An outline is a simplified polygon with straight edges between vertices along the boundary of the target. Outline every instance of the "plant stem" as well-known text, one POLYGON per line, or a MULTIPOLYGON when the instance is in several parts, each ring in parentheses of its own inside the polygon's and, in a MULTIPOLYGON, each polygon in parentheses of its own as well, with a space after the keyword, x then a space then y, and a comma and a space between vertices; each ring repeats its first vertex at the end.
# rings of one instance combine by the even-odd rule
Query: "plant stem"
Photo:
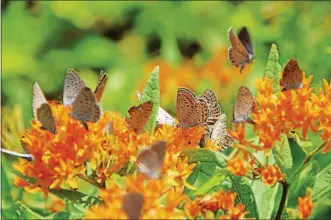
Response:
POLYGON ((278 210, 276 215, 274 219, 277 220, 281 219, 281 216, 283 212, 287 198, 289 188, 289 184, 285 181, 281 182, 280 182, 282 186, 282 195, 278 210))
POLYGON ((313 157, 317 155, 317 153, 325 147, 327 143, 327 141, 326 141, 324 142, 320 145, 320 146, 315 149, 308 155, 307 155, 302 164, 301 167, 308 163, 313 157))
POLYGON ((97 187, 105 188, 104 187, 104 186, 93 179, 87 177, 81 174, 76 175, 83 180, 97 187))

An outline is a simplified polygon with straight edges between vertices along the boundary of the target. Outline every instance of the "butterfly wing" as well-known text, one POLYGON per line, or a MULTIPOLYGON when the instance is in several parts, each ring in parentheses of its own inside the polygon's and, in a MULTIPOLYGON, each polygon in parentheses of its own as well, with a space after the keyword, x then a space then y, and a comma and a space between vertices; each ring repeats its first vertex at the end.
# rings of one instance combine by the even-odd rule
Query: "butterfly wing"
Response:
MULTIPOLYGON (((173 117, 161 107, 159 107, 158 111, 157 120, 156 120, 158 124, 165 124, 169 125, 174 126, 176 123, 173 117)), ((141 95, 139 91, 136 91, 137 96, 140 101, 141 99, 141 95)))
POLYGON ((83 123, 88 122, 86 121, 93 122, 94 122, 98 121, 101 115, 101 111, 99 106, 97 105, 95 96, 91 90, 90 88, 84 87, 80 92, 73 103, 73 107, 72 116, 83 123))
POLYGON ((219 120, 217 121, 211 134, 211 138, 212 140, 216 140, 216 144, 217 146, 221 146, 221 149, 219 150, 224 150, 228 147, 231 146, 234 141, 234 140, 231 135, 229 135, 226 129, 226 123, 227 119, 225 114, 222 114, 219 120))
POLYGON ((249 116, 252 112, 255 105, 255 100, 253 95, 251 91, 246 87, 243 86, 239 88, 239 89, 235 103, 233 115, 234 119, 233 118, 234 122, 240 122, 251 121, 251 119, 249 119, 249 116))
POLYGON ((56 127, 54 117, 53 117, 51 109, 48 103, 43 103, 37 110, 37 120, 39 120, 42 124, 42 129, 47 130, 53 133, 56 133, 56 127))
POLYGON ((245 47, 248 53, 253 55, 253 48, 251 40, 250 35, 246 27, 244 27, 239 31, 238 36, 239 39, 245 47))
POLYGON ((42 104, 47 103, 47 101, 44 94, 41 89, 38 83, 39 82, 35 82, 33 88, 33 97, 32 104, 34 117, 38 120, 37 117, 37 109, 41 107, 42 104))
POLYGON ((152 111, 153 105, 154 104, 150 101, 148 101, 143 103, 138 106, 134 106, 129 109, 128 111, 130 115, 130 117, 126 117, 125 120, 129 129, 133 130, 136 134, 142 133, 148 121, 152 111))
POLYGON ((159 141, 151 146, 150 148, 146 148, 141 151, 138 155, 137 160, 137 168, 138 166, 140 172, 145 174, 149 176, 152 179, 158 179, 160 176, 162 166, 166 148, 166 143, 163 141, 159 141))
POLYGON ((113 125, 113 121, 111 121, 104 127, 103 131, 107 132, 109 135, 113 134, 114 129, 113 125))
POLYGON ((138 219, 140 215, 143 205, 144 199, 142 194, 138 193, 129 193, 124 196, 123 201, 122 208, 123 210, 127 215, 129 219, 138 219))
POLYGON ((98 83, 96 88, 94 92, 96 99, 97 102, 100 103, 103 95, 106 84, 108 79, 108 75, 105 73, 101 71, 98 83))
POLYGON ((221 114, 221 109, 216 96, 214 92, 212 90, 206 89, 208 90, 205 90, 203 95, 199 98, 200 101, 203 100, 207 103, 209 112, 209 116, 207 120, 207 126, 213 126, 219 118, 221 114))
POLYGON ((303 84, 302 82, 303 78, 303 72, 300 68, 296 59, 293 58, 289 60, 285 67, 283 71, 282 77, 280 81, 280 85, 284 87, 283 91, 284 90, 294 89, 301 88, 303 84))
POLYGON ((74 69, 69 68, 67 71, 65 78, 63 96, 63 102, 64 106, 67 106, 73 104, 73 103, 80 92, 85 86, 85 84, 78 74, 74 69))
POLYGON ((177 117, 179 122, 179 126, 186 127, 192 127, 203 124, 206 124, 209 114, 207 102, 203 100, 198 100, 198 99, 194 93, 188 89, 184 88, 179 88, 177 92, 177 96, 176 107, 177 117))
POLYGON ((234 33, 231 26, 231 28, 228 31, 228 36, 230 41, 230 45, 228 49, 228 58, 231 64, 236 67, 241 67, 240 72, 241 72, 244 67, 253 60, 254 56, 248 52, 245 46, 241 41, 234 33))

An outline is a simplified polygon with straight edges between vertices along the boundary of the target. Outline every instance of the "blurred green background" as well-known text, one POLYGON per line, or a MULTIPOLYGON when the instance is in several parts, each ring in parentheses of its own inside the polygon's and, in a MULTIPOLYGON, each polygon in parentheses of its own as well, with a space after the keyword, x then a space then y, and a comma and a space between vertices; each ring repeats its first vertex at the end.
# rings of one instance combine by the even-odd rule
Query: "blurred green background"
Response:
POLYGON ((99 71, 104 69, 109 75, 108 83, 103 99, 103 109, 125 113, 130 106, 138 103, 134 91, 142 88, 152 70, 156 65, 160 65, 161 89, 161 105, 175 116, 175 99, 176 91, 179 86, 186 86, 201 94, 205 88, 212 88, 216 93, 225 112, 232 113, 232 103, 239 85, 247 85, 254 90, 254 80, 262 77, 271 43, 275 42, 279 48, 282 67, 291 56, 297 58, 302 69, 308 74, 314 74, 314 82, 318 82, 323 78, 329 79, 331 74, 331 5, 327 2, 247 2, 243 1, 199 2, 174 1, 170 2, 156 1, 148 2, 138 1, 134 2, 80 1, 2 1, 2 24, 3 28, 2 43, 2 105, 20 104, 24 110, 25 125, 29 125, 29 121, 32 117, 32 86, 35 81, 39 82, 48 99, 62 99, 62 93, 64 77, 67 68, 74 68, 80 72, 87 85, 94 89, 97 82, 99 71), (253 42, 256 59, 249 73, 242 75, 228 63, 226 55, 228 45, 227 30, 231 25, 236 31, 242 26, 248 26, 253 42))
MULTIPOLYGON (((318 88, 323 77, 329 81, 331 74, 331 4, 327 2, 282 2, 278 1, 270 2, 223 1, 219 2, 157 1, 146 2, 140 1, 133 2, 97 1, 2 1, 2 94, 2 106, 20 105, 23 111, 24 124, 28 127, 32 116, 32 87, 34 82, 38 81, 48 99, 61 100, 65 72, 67 68, 74 68, 79 72, 89 87, 95 88, 100 70, 104 70, 110 75, 102 102, 104 110, 118 111, 125 115, 130 106, 139 104, 134 91, 142 90, 152 70, 156 65, 160 65, 161 106, 175 116, 176 91, 179 86, 189 87, 199 95, 208 87, 216 92, 223 111, 231 117, 233 102, 239 86, 246 85, 254 91, 254 81, 262 77, 271 44, 276 43, 280 52, 280 60, 283 67, 290 58, 295 57, 304 71, 309 75, 314 74, 313 85, 318 88), (227 30, 231 26, 236 30, 243 26, 247 26, 252 38, 256 58, 248 73, 240 75, 238 70, 232 67, 227 60, 227 49, 228 45, 227 30)), ((313 217, 328 216, 331 198, 330 194, 314 210, 313 217)), ((329 163, 331 154, 316 156, 322 169, 329 163)), ((299 149, 292 149, 295 163, 300 163, 304 156, 303 152, 299 149)), ((18 125, 20 120, 14 113, 7 109, 3 113, 3 118, 11 114, 15 117, 7 117, 7 125, 15 119, 18 125)), ((10 145, 19 145, 19 138, 10 145)), ((23 193, 16 188, 13 193, 23 193)), ((7 171, 8 178, 12 179, 12 175, 7 171)), ((22 124, 17 134, 23 131, 22 124)))

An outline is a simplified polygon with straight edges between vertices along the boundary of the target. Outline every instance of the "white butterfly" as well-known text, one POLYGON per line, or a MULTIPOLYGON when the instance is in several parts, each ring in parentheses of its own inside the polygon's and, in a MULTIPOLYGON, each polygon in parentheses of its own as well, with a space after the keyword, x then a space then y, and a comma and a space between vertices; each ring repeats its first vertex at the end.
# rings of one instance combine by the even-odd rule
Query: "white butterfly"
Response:
MULTIPOLYGON (((157 118, 157 123, 160 124, 164 124, 173 126, 176 125, 176 122, 174 118, 162 108, 160 107, 159 106, 157 118)), ((141 95, 139 91, 136 91, 137 96, 140 101, 141 99, 141 95)))
POLYGON ((234 141, 231 135, 227 132, 226 127, 226 123, 227 119, 225 114, 222 114, 219 119, 215 124, 211 133, 210 139, 212 140, 216 140, 216 145, 221 147, 220 149, 221 151, 226 149, 232 145, 234 141))

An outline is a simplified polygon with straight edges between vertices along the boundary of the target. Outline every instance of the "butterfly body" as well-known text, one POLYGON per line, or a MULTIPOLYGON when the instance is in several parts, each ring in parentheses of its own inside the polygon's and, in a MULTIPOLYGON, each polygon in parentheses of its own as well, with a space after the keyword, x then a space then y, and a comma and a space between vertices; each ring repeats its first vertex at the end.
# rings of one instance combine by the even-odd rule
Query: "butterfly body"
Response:
POLYGON ((166 143, 163 141, 159 141, 154 144, 150 147, 145 148, 138 154, 137 159, 137 167, 139 168, 139 172, 143 173, 150 177, 152 179, 158 179, 160 176, 163 161, 165 154, 166 147, 166 143))
POLYGON ((303 83, 302 84, 303 76, 303 72, 300 68, 296 59, 293 58, 289 60, 285 67, 283 71, 282 77, 280 81, 280 85, 283 86, 283 90, 282 91, 293 89, 297 89, 302 87, 303 83))
POLYGON ((181 127, 187 127, 185 128, 201 125, 206 125, 209 114, 208 106, 205 100, 201 99, 200 101, 193 92, 188 89, 184 88, 179 88, 177 92, 177 96, 176 107, 177 117, 179 122, 178 126, 181 127))
POLYGON ((130 220, 133 219, 138 219, 141 213, 141 212, 143 205, 144 199, 143 195, 139 193, 132 192, 127 194, 126 194, 123 199, 122 209, 127 215, 130 220))
POLYGON ((252 112, 255 106, 255 99, 252 93, 247 87, 241 86, 239 89, 235 103, 233 111, 233 122, 236 123, 246 122, 253 123, 252 119, 249 118, 249 116, 252 112))
POLYGON ((101 115, 101 111, 99 106, 96 101, 96 98, 90 88, 84 87, 77 96, 75 100, 72 105, 73 109, 71 114, 73 117, 81 122, 86 129, 87 127, 86 121, 87 122, 97 122, 99 119, 101 115))
POLYGON ((134 106, 129 109, 128 112, 130 115, 130 117, 126 117, 125 120, 127 125, 129 129, 134 131, 135 133, 139 134, 143 132, 146 125, 152 112, 153 104, 151 101, 148 101, 143 103, 138 106, 134 106))
POLYGON ((228 31, 228 36, 230 41, 230 45, 228 49, 228 58, 231 64, 236 67, 240 67, 240 73, 241 73, 244 67, 248 64, 252 62, 252 61, 255 57, 253 51, 252 43, 250 37, 250 36, 246 27, 244 27, 239 31, 238 36, 236 36, 232 29, 232 27, 230 27, 228 31))
POLYGON ((49 132, 56 133, 56 127, 55 120, 52 113, 51 108, 47 102, 47 101, 44 94, 41 89, 38 83, 36 82, 33 87, 33 102, 32 100, 33 111, 35 118, 42 123, 42 125, 41 129, 51 131, 49 132))

